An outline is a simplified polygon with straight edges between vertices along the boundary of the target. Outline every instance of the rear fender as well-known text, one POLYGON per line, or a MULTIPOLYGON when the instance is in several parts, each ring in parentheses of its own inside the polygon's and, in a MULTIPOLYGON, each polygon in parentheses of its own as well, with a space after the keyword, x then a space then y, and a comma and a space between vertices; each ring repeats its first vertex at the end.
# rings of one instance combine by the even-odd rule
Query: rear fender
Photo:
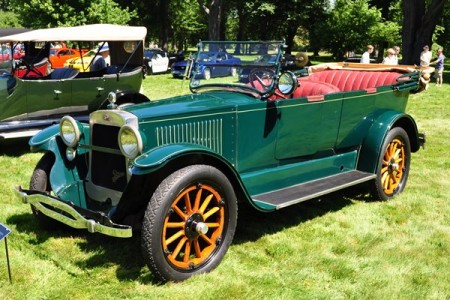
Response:
POLYGON ((416 124, 413 118, 409 115, 392 111, 386 111, 375 119, 368 133, 363 142, 358 163, 358 170, 373 173, 375 173, 377 167, 378 159, 382 150, 381 148, 388 131, 395 127, 401 127, 407 132, 411 146, 411 151, 414 152, 418 151, 420 147, 419 135, 416 124))

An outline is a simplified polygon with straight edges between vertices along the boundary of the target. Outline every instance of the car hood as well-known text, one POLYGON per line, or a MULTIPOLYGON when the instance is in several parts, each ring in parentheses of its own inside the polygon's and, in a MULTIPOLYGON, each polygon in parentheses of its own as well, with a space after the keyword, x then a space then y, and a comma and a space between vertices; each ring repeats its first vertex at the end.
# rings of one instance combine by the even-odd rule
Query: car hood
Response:
POLYGON ((138 117, 140 122, 158 119, 167 119, 167 117, 184 116, 191 116, 197 114, 202 114, 223 111, 229 111, 242 106, 255 104, 261 101, 261 100, 245 94, 236 92, 220 91, 212 91, 203 93, 186 95, 172 98, 149 102, 124 108, 128 112, 132 113, 138 117))

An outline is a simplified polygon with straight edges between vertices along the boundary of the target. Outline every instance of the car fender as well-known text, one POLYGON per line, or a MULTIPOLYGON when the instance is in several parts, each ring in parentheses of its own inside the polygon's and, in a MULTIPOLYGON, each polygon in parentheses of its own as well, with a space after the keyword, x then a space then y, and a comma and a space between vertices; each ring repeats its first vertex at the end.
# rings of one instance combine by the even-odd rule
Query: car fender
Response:
POLYGON ((215 159, 220 161, 231 169, 236 173, 230 163, 217 154, 209 148, 200 145, 188 144, 172 144, 155 148, 137 157, 133 163, 132 173, 136 175, 144 175, 152 172, 158 169, 168 162, 174 159, 179 158, 183 156, 194 154, 201 154, 209 156, 215 159))
POLYGON ((362 144, 358 164, 358 170, 375 173, 379 156, 382 150, 381 148, 385 138, 390 129, 394 127, 401 127, 406 131, 410 140, 411 147, 411 151, 415 152, 420 148, 419 135, 415 121, 410 115, 393 111, 386 111, 378 116, 374 121, 362 144))
POLYGON ((208 164, 217 168, 226 175, 229 180, 234 187, 238 198, 245 199, 253 206, 258 209, 254 204, 238 173, 232 164, 216 153, 209 148, 200 145, 188 144, 173 144, 171 145, 161 146, 141 155, 133 161, 133 166, 131 170, 132 175, 147 175, 163 169, 170 163, 175 163, 174 169, 178 169, 190 164, 208 164))
MULTIPOLYGON (((41 131, 30 139, 29 144, 33 152, 52 152, 55 157, 54 164, 50 172, 50 177, 51 189, 56 195, 66 197, 78 205, 86 208, 84 194, 79 192, 82 188, 82 178, 81 174, 85 173, 80 171, 80 165, 85 163, 85 159, 79 159, 89 151, 85 148, 77 148, 77 159, 74 161, 68 161, 65 157, 67 147, 59 136, 59 124, 55 124, 41 131)), ((80 143, 85 145, 87 140, 89 140, 89 128, 88 124, 78 122, 81 133, 80 138, 80 143)))

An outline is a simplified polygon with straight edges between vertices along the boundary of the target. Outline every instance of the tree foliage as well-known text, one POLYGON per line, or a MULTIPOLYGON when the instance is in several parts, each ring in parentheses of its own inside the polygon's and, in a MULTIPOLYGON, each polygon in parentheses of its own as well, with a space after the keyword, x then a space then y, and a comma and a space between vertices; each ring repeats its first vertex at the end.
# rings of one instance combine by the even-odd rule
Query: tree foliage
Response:
POLYGON ((199 40, 212 39, 245 40, 285 40, 288 46, 286 53, 301 46, 317 53, 322 49, 329 51, 338 59, 342 59, 342 54, 347 50, 354 50, 361 53, 367 44, 374 44, 379 51, 379 57, 383 56, 385 48, 401 44, 405 62, 413 62, 424 43, 431 45, 436 26, 443 29, 435 36, 442 46, 450 45, 450 32, 445 30, 450 26, 450 7, 444 5, 447 0, 290 0, 253 0, 249 1, 235 0, 87 0, 0 0, 0 26, 39 28, 58 26, 69 26, 93 23, 110 23, 147 26, 148 32, 147 41, 151 41, 166 49, 185 49, 196 44, 199 40))
POLYGON ((336 59, 341 59, 346 51, 356 51, 361 53, 367 44, 379 44, 385 42, 392 43, 399 40, 400 26, 394 22, 383 22, 381 11, 375 7, 371 7, 367 1, 363 0, 357 0, 353 1, 345 0, 337 0, 334 7, 329 13, 328 17, 324 23, 318 26, 318 31, 322 33, 322 38, 318 41, 321 47, 330 51, 336 59))
POLYGON ((0 28, 19 27, 21 27, 21 24, 16 14, 12 12, 8 11, 4 11, 0 10, 0 28))
POLYGON ((63 1, 43 0, 16 0, 14 7, 10 7, 18 14, 23 25, 30 28, 44 28, 58 26, 72 26, 85 24, 102 23, 127 24, 137 15, 136 11, 131 11, 127 8, 121 8, 115 1, 111 0, 90 1, 88 0, 67 0, 63 1))

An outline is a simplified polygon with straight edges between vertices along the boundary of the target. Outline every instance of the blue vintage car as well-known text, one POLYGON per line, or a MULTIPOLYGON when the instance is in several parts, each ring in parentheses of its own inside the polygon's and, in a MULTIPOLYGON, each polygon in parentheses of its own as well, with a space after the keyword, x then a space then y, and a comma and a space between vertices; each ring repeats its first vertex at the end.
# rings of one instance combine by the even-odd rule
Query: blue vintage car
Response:
POLYGON ((198 53, 198 60, 197 56, 192 60, 187 60, 174 63, 171 68, 173 77, 178 78, 188 77, 195 72, 195 78, 208 79, 215 77, 232 76, 236 76, 238 69, 241 64, 241 60, 224 51, 210 51, 206 52, 202 52, 198 53), (192 62, 196 61, 196 63, 192 62))
POLYGON ((405 189, 412 160, 411 154, 425 144, 425 135, 420 133, 412 116, 405 112, 409 95, 425 88, 422 73, 428 71, 420 67, 331 63, 313 66, 294 72, 282 70, 283 42, 228 42, 226 50, 240 58, 243 67, 250 66, 247 83, 239 81, 238 75, 206 79, 194 76, 208 67, 201 58, 206 49, 215 49, 226 42, 201 42, 190 86, 192 94, 134 105, 118 105, 115 93, 110 94, 108 108, 91 112, 89 123, 82 123, 69 116, 64 116, 60 123, 41 131, 30 140, 31 150, 44 153, 31 176, 29 189, 16 187, 16 194, 25 203, 30 204, 34 215, 44 228, 58 228, 61 224, 123 239, 140 234, 142 256, 154 275, 161 280, 178 281, 212 270, 220 263, 233 239, 238 220, 238 208, 248 205, 259 211, 270 212, 352 186, 360 185, 376 199, 389 200, 405 189), (264 54, 274 55, 274 59, 262 64, 254 62, 264 54))

